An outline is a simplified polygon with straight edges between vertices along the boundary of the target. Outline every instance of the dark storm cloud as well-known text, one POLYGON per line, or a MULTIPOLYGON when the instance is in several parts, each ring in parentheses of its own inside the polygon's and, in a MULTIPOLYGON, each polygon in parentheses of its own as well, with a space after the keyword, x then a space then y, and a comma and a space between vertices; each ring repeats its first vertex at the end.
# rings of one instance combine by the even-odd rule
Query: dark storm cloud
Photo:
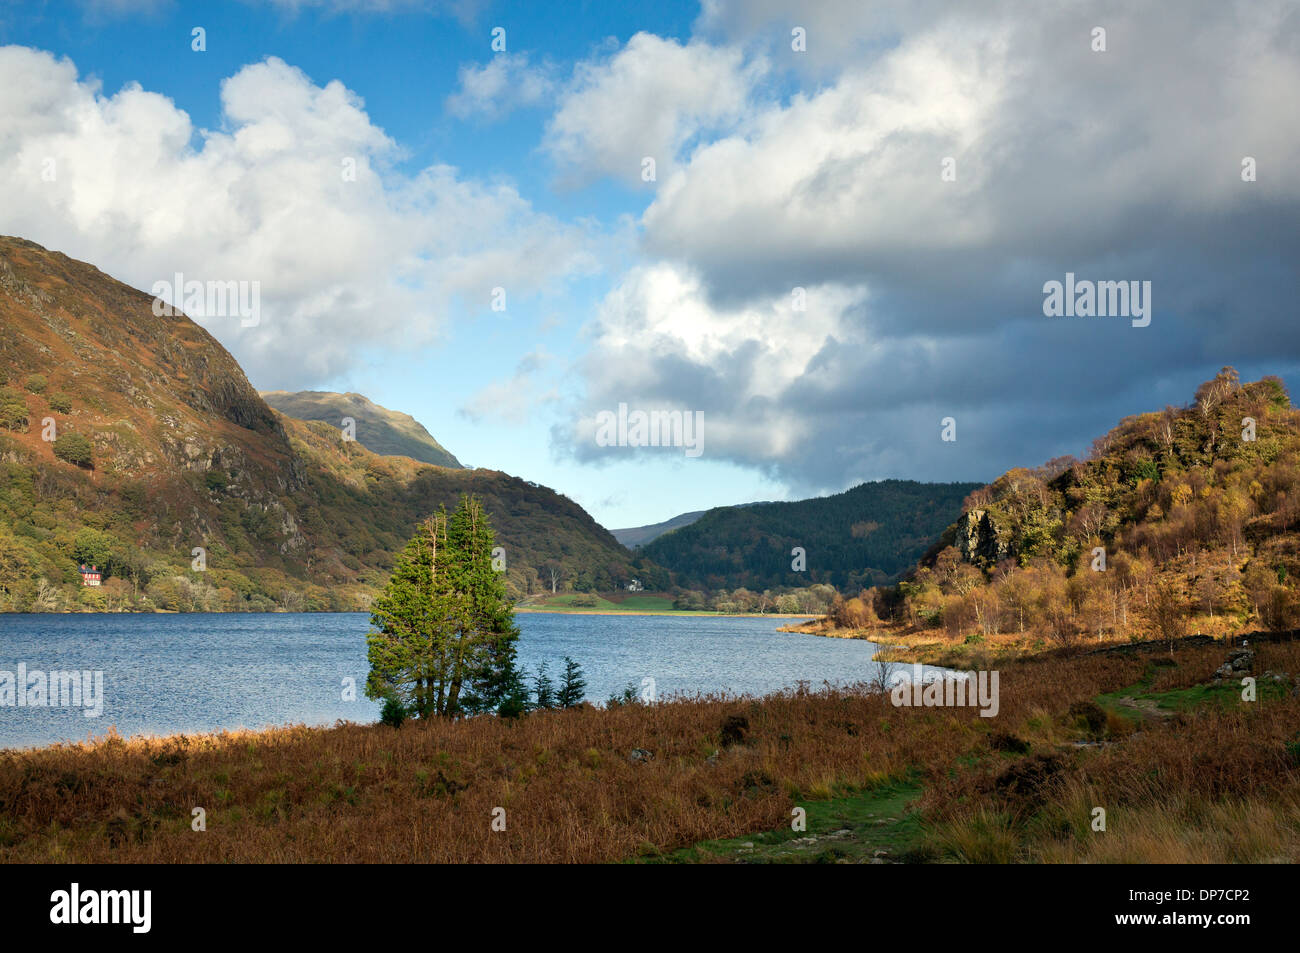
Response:
MULTIPOLYGON (((592 408, 614 399, 677 402, 707 411, 708 454, 759 468, 801 490, 836 489, 856 479, 896 476, 942 479, 992 478, 1007 468, 1081 450, 1124 415, 1190 399, 1196 384, 1225 364, 1287 376, 1300 361, 1295 302, 1300 298, 1300 126, 1288 105, 1300 98, 1300 17, 1295 4, 1051 4, 1027 8, 947 6, 931 17, 834 5, 836 27, 883 51, 864 63, 842 42, 817 68, 830 77, 783 102, 757 106, 735 134, 700 147, 662 187, 643 219, 645 255, 660 263, 630 276, 599 316, 586 376, 592 408), (1045 317, 1042 286, 1071 272, 1081 279, 1152 282, 1151 325, 1136 328, 1124 317, 1045 317), (939 441, 939 419, 958 419, 958 441, 939 441), (808 312, 791 310, 791 290, 808 289, 808 312), (1257 182, 1242 181, 1243 157, 1257 163, 1257 182), (1106 51, 1091 49, 1095 26, 1106 28, 1106 51), (956 181, 939 176, 944 157, 955 158, 956 181), (889 44, 881 30, 901 31, 889 44)), ((772 17, 710 3, 701 22, 736 43, 755 42, 745 27, 772 17)), ((578 456, 599 456, 579 442, 578 456)))

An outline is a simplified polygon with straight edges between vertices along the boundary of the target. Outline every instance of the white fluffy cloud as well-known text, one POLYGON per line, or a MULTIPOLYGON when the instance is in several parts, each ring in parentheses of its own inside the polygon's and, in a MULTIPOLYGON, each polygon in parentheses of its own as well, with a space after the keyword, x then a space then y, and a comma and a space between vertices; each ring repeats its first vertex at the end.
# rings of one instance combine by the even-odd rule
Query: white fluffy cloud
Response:
POLYGON ((492 287, 505 287, 515 300, 590 266, 585 233, 540 214, 510 185, 477 183, 447 166, 433 166, 409 178, 392 171, 400 150, 367 116, 362 100, 336 80, 318 87, 304 73, 274 58, 244 68, 222 84, 223 131, 198 130, 170 100, 132 85, 106 97, 67 60, 22 47, 0 47, 0 180, 7 183, 0 228, 88 261, 144 290, 180 271, 189 279, 260 281, 263 314, 257 327, 241 328, 238 320, 211 318, 203 323, 234 352, 259 387, 303 387, 348 369, 365 349, 428 342, 458 300, 475 309, 487 306, 492 287), (45 181, 50 159, 56 174, 45 181))
POLYGON ((849 341, 854 332, 845 319, 865 303, 866 289, 826 284, 729 308, 712 307, 699 277, 667 263, 634 268, 605 299, 589 331, 593 342, 582 363, 587 409, 568 435, 578 458, 611 462, 626 454, 626 448, 605 448, 595 444, 596 414, 627 402, 632 409, 704 412, 707 453, 764 467, 798 453, 811 435, 804 427, 805 408, 789 400, 792 391, 816 366, 824 350, 849 341))
POLYGON ((698 42, 682 43, 639 32, 612 56, 580 63, 547 128, 544 146, 558 164, 567 180, 582 183, 604 175, 632 185, 642 185, 642 161, 653 157, 659 179, 672 170, 680 153, 699 133, 731 127, 743 114, 755 79, 766 68, 761 60, 747 62, 741 51, 698 42))
POLYGON ((466 64, 459 69, 458 89, 447 99, 446 108, 454 115, 462 119, 477 118, 490 121, 501 118, 514 109, 539 105, 553 95, 556 85, 553 66, 531 64, 527 54, 500 53, 483 64, 466 64))

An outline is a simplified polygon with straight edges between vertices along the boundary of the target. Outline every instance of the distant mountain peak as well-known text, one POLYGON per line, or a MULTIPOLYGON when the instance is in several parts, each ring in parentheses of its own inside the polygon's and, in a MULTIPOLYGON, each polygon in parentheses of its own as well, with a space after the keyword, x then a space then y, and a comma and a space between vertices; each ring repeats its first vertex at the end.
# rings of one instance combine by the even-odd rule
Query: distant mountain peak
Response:
POLYGON ((700 510, 681 514, 659 523, 636 527, 615 529, 609 530, 620 544, 629 549, 648 544, 660 536, 679 528, 689 525, 704 515, 708 511, 700 510))
POLYGON ((411 415, 386 408, 355 392, 342 393, 323 391, 269 391, 260 393, 266 403, 287 416, 306 421, 323 421, 340 428, 344 417, 351 417, 355 424, 355 436, 358 443, 375 453, 385 456, 403 456, 438 466, 460 469, 464 466, 448 451, 411 415))

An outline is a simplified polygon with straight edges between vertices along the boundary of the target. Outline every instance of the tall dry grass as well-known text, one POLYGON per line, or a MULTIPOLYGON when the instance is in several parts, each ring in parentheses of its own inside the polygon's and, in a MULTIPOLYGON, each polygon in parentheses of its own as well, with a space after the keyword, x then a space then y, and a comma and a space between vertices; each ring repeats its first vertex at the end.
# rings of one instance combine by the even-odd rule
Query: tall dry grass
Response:
MULTIPOLYGON (((921 802, 936 840, 947 844, 957 859, 979 861, 988 851, 1005 846, 1004 828, 1014 831, 1013 860, 1060 862, 1234 863, 1289 862, 1300 860, 1300 699, 1291 692, 1261 690, 1260 701, 1238 705, 1207 704, 1163 717, 1150 717, 1099 747, 1080 750, 1036 747, 1035 755, 1012 764, 991 760, 959 765, 947 774, 932 772, 921 802), (1092 829, 1095 808, 1105 809, 1105 831, 1092 829)), ((1224 659, 1223 645, 1185 648, 1177 653, 1177 667, 1157 667, 1144 691, 1168 692, 1203 684, 1224 659)), ((1267 669, 1300 672, 1300 643, 1257 645, 1256 675, 1267 669)))
MULTIPOLYGON (((1069 706, 1137 682, 1150 663, 1148 655, 1030 657, 1002 667, 999 717, 980 718, 976 709, 897 708, 865 687, 845 692, 787 692, 759 700, 701 697, 648 706, 536 713, 513 723, 485 717, 463 721, 284 729, 156 739, 118 739, 25 752, 0 752, 0 861, 155 862, 608 862, 783 825, 799 802, 916 773, 925 783, 921 801, 932 844, 957 860, 1101 860, 1174 857, 1225 859, 1295 857, 1295 825, 1285 819, 1297 804, 1297 772, 1284 747, 1300 730, 1300 700, 1273 700, 1239 711, 1186 715, 1147 723, 1107 748, 1080 750, 1070 744, 1081 735, 1069 706), (748 731, 741 743, 722 749, 721 724, 732 714, 747 718, 748 731), (1088 831, 1085 807, 1106 805, 1112 821, 1105 836, 1088 831), (994 739, 996 733, 1021 737, 1034 746, 1026 755, 1008 755, 994 739), (206 809, 206 832, 190 829, 195 806, 206 809), (493 809, 505 808, 506 831, 492 831, 493 809), (637 747, 654 753, 644 764, 628 760, 637 747)), ((1182 651, 1178 669, 1208 674, 1223 656, 1221 647, 1182 651)), ((1300 670, 1299 646, 1272 646, 1272 667, 1300 670)))
POLYGON ((0 754, 0 859, 8 861, 210 861, 559 862, 614 860, 636 854, 649 845, 664 848, 776 826, 789 816, 793 793, 833 778, 844 784, 866 784, 902 770, 915 745, 898 746, 878 725, 892 716, 887 701, 859 693, 842 696, 787 694, 760 702, 698 699, 645 707, 537 713, 514 723, 485 717, 457 722, 409 722, 397 731, 382 725, 284 729, 148 740, 109 739, 98 743, 0 754), (736 713, 749 719, 749 737, 714 758, 723 718, 736 713), (192 808, 206 809, 206 832, 191 831, 192 808), (491 831, 492 811, 505 808, 506 831, 491 831), (628 755, 636 747, 652 751, 653 760, 633 764, 628 755))

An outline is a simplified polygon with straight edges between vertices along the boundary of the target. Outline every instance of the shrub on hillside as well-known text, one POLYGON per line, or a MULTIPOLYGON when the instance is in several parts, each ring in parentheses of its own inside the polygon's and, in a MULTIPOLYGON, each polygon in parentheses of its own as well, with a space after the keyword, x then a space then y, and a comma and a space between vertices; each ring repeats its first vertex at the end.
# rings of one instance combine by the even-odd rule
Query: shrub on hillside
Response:
POLYGON ((49 404, 52 410, 62 413, 70 413, 72 409, 72 400, 71 396, 63 392, 56 392, 49 397, 49 404))
POLYGON ((1004 730, 993 731, 989 738, 989 745, 992 750, 1020 754, 1027 754, 1030 750, 1030 744, 1026 741, 1012 733, 1004 730))
POLYGON ((72 433, 65 433, 56 439, 53 446, 54 456, 80 467, 93 468, 93 447, 89 439, 82 434, 72 433))
POLYGON ((48 382, 45 376, 40 374, 32 374, 26 380, 26 387, 31 393, 38 394, 43 393, 48 386, 48 382))
POLYGON ((18 392, 8 387, 0 386, 0 425, 11 431, 26 432, 29 418, 26 403, 18 392))

